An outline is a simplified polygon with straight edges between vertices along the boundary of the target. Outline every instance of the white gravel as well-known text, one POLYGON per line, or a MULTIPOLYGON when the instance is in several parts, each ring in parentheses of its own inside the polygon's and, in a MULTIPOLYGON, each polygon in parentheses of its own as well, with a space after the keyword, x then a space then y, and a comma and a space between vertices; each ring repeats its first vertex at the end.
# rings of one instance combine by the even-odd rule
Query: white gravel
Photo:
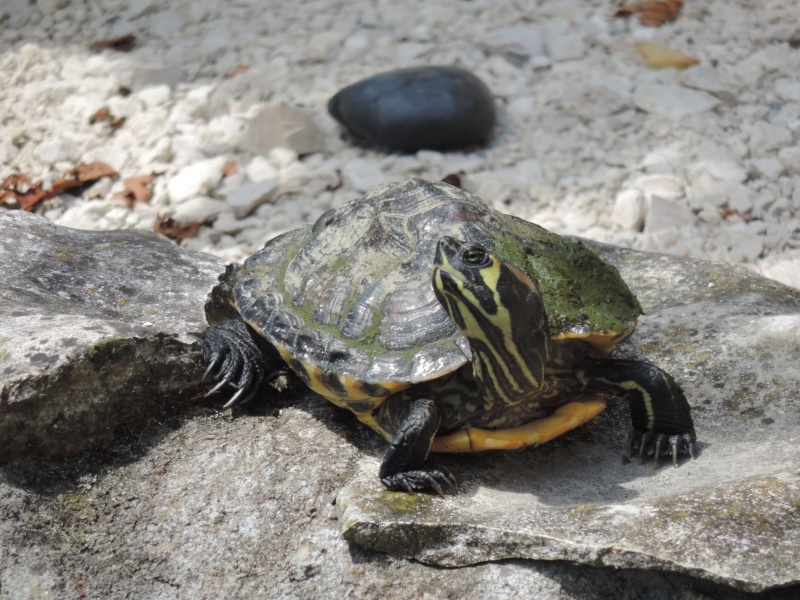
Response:
POLYGON ((127 206, 112 196, 123 189, 121 182, 99 182, 79 198, 63 194, 45 202, 37 211, 58 223, 87 229, 126 228, 153 229, 157 218, 174 214, 176 221, 218 219, 184 246, 241 261, 271 237, 305 223, 378 183, 416 176, 436 179, 463 170, 465 187, 494 205, 560 233, 575 234, 629 247, 745 263, 769 276, 800 288, 800 9, 795 1, 688 0, 676 22, 655 29, 613 18, 614 2, 580 0, 500 1, 230 0, 37 0, 1 0, 0 5, 0 179, 16 171, 50 183, 76 163, 103 160, 127 177, 157 173, 151 205, 127 206), (425 64, 455 65, 473 71, 491 87, 499 107, 499 129, 490 147, 473 153, 386 154, 352 146, 341 139, 338 125, 326 113, 326 102, 339 88, 377 72, 425 64), (639 41, 657 42, 699 59, 699 64, 684 71, 648 68, 633 47, 639 41), (127 33, 138 36, 133 52, 89 52, 91 42, 127 33), (104 123, 89 125, 89 117, 104 106, 127 121, 116 132, 104 123), (232 160, 239 172, 223 179, 221 166, 232 160), (248 70, 226 78, 240 64, 248 70))

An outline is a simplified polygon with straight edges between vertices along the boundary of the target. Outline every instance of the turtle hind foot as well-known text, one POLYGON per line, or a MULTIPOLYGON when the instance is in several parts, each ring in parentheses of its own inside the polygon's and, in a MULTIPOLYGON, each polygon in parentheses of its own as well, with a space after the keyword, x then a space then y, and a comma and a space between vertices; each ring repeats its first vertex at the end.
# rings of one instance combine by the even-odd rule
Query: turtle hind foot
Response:
POLYGON ((253 398, 267 375, 269 356, 246 323, 236 318, 214 324, 201 333, 190 334, 201 341, 204 360, 207 366, 203 379, 213 378, 217 383, 205 396, 211 396, 230 386, 238 389, 223 407, 226 408, 247 402, 253 398))
POLYGON ((447 468, 433 463, 428 463, 421 467, 413 470, 395 473, 381 478, 381 482, 389 491, 420 492, 433 491, 442 496, 455 494, 457 490, 457 481, 447 468))
POLYGON ((643 463, 645 453, 653 456, 653 469, 657 469, 661 455, 671 455, 673 467, 677 468, 679 454, 687 454, 694 460, 697 454, 696 436, 693 431, 683 433, 669 434, 652 430, 646 431, 633 428, 629 437, 626 455, 629 460, 632 456, 634 449, 638 449, 639 464, 643 463))

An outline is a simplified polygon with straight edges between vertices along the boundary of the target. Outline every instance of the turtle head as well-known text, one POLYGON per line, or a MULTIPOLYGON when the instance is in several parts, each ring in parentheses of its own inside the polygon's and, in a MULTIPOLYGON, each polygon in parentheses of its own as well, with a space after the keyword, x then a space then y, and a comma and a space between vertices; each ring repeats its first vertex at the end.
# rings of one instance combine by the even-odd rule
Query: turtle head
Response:
POLYGON ((549 329, 542 299, 537 284, 517 266, 497 256, 483 244, 459 241, 449 237, 443 237, 438 241, 433 269, 433 285, 436 296, 456 326, 467 339, 471 347, 474 374, 487 399, 514 404, 531 392, 541 388, 545 363, 549 355, 549 329))

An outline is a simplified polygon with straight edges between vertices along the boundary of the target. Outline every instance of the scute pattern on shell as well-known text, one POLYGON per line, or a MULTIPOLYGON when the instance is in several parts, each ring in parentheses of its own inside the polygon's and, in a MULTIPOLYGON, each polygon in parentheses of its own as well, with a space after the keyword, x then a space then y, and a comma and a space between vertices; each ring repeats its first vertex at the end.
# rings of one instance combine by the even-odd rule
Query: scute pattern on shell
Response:
POLYGON ((455 342, 460 336, 433 294, 430 278, 433 253, 440 235, 470 235, 464 229, 466 215, 487 210, 480 201, 453 187, 414 180, 375 189, 363 199, 326 212, 313 226, 287 233, 269 242, 264 249, 246 261, 236 287, 236 302, 243 318, 278 346, 300 361, 369 383, 425 381, 456 369, 469 359, 455 342), (443 223, 459 212, 464 214, 446 227, 443 223))
POLYGON ((459 368, 471 358, 469 346, 436 300, 431 282, 432 262, 437 242, 443 235, 486 244, 501 252, 498 240, 512 239, 511 249, 523 258, 514 261, 526 263, 523 247, 536 246, 559 257, 568 255, 563 245, 578 246, 539 227, 491 210, 478 198, 447 184, 413 179, 376 188, 362 198, 326 212, 313 225, 287 233, 267 243, 265 247, 245 262, 234 292, 240 315, 291 359, 326 376, 332 372, 350 384, 409 384, 434 379, 459 368))

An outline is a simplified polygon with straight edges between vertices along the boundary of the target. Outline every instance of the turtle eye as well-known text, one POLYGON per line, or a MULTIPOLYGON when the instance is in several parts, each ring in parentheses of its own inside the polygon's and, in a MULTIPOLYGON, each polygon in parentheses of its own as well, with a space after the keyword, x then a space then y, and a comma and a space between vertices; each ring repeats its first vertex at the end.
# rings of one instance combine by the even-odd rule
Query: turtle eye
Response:
POLYGON ((470 246, 464 248, 461 253, 461 260, 465 263, 471 265, 479 265, 488 264, 489 260, 489 254, 483 247, 476 245, 470 246))

